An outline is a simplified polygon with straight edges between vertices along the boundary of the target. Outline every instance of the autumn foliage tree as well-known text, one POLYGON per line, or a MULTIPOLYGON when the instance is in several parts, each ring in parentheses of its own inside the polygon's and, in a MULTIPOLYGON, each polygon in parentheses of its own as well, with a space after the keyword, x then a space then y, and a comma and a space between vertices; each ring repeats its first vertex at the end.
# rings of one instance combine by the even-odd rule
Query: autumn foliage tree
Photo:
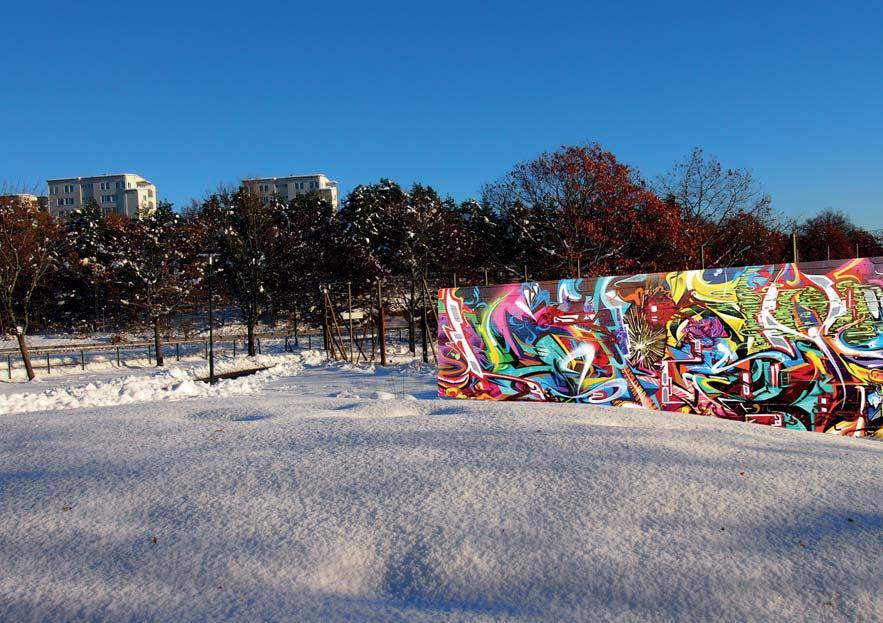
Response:
POLYGON ((857 255, 870 256, 883 255, 883 242, 871 232, 857 226, 844 213, 827 209, 803 222, 798 228, 799 254, 800 259, 805 261, 849 258, 857 255))
POLYGON ((506 222, 512 251, 510 258, 517 272, 522 264, 529 266, 534 276, 576 275, 578 266, 583 274, 595 275, 626 272, 641 269, 651 270, 680 263, 680 214, 675 203, 662 201, 646 184, 636 171, 596 144, 565 146, 554 152, 542 154, 534 160, 517 165, 505 178, 484 188, 484 199, 506 222))
POLYGON ((56 268, 64 242, 58 222, 47 213, 40 210, 36 204, 16 196, 2 196, 0 200, 0 313, 3 319, 3 324, 14 332, 29 380, 35 379, 26 338, 31 317, 34 296, 51 271, 56 268))

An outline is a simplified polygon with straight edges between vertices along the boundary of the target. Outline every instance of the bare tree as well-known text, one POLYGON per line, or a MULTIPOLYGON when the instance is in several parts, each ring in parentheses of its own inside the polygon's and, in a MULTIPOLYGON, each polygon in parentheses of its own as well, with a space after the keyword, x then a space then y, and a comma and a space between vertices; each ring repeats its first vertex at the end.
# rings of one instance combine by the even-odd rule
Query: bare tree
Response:
POLYGON ((685 258, 688 267, 698 267, 704 254, 706 265, 729 265, 745 262, 757 253, 755 242, 750 236, 737 236, 729 235, 743 220, 761 224, 771 231, 779 229, 778 220, 772 209, 770 196, 762 190, 750 171, 745 169, 724 169, 716 158, 705 155, 702 149, 695 147, 687 160, 676 164, 668 174, 658 179, 657 188, 659 195, 674 201, 680 206, 685 234, 692 243, 684 246, 685 258))
POLYGON ((35 376, 26 339, 34 296, 50 271, 55 267, 63 241, 57 221, 47 213, 40 210, 37 204, 21 196, 8 195, 0 197, 0 311, 5 325, 14 332, 29 380, 33 380, 35 376))

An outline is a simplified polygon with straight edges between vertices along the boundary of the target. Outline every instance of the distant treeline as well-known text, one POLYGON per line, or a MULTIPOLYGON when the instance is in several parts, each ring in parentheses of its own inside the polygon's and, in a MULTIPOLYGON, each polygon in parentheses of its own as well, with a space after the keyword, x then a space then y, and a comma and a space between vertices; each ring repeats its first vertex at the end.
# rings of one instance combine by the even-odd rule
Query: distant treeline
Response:
POLYGON ((486 279, 511 281, 793 261, 792 234, 796 234, 799 260, 883 255, 883 238, 858 226, 842 213, 826 210, 800 223, 782 217, 747 169, 727 169, 698 149, 652 184, 597 144, 564 147, 515 166, 505 177, 484 187, 480 199, 458 203, 430 186, 416 183, 408 190, 387 179, 354 188, 337 212, 317 194, 299 195, 289 202, 261 200, 243 188, 215 193, 178 214, 167 202, 142 221, 104 214, 95 202, 60 220, 11 195, 0 200, 0 331, 17 334, 24 357, 29 323, 69 330, 95 328, 97 322, 119 328, 137 325, 152 327, 158 344, 163 329, 179 312, 201 308, 207 301, 208 258, 213 257, 212 277, 219 304, 237 305, 250 336, 259 319, 266 316, 317 323, 322 309, 320 286, 349 284, 357 300, 371 296, 378 279, 390 283, 389 295, 411 321, 418 314, 424 280, 431 286, 482 282, 486 279))

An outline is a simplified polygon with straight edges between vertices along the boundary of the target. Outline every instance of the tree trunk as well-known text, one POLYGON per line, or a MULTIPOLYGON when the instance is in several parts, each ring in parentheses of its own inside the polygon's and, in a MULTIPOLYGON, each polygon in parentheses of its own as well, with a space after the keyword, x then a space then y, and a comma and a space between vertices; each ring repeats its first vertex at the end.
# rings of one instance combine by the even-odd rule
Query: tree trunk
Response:
POLYGON ((35 373, 31 361, 28 347, 24 333, 17 327, 16 334, 19 348, 26 370, 29 381, 35 379, 35 373))
POLYGON ((248 356, 253 357, 255 356, 255 350, 254 329, 255 321, 252 317, 247 320, 247 336, 248 352, 248 356))
POLYGON ((164 360, 162 352, 162 347, 159 324, 159 317, 153 319, 154 339, 154 345, 156 360, 156 366, 160 367, 164 366, 164 360))

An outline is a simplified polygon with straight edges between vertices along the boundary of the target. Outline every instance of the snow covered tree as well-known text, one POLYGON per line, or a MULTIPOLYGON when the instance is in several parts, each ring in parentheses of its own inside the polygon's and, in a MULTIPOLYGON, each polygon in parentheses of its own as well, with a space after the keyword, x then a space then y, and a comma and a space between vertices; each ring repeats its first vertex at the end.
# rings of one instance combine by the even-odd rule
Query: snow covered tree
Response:
POLYGON ((396 274, 400 266, 399 258, 403 235, 402 218, 406 209, 408 198, 407 194, 398 184, 387 179, 381 179, 377 184, 358 185, 347 197, 339 216, 345 232, 355 244, 363 246, 368 250, 370 267, 377 276, 396 274))
POLYGON ((52 270, 56 267, 61 249, 64 243, 58 221, 31 203, 14 196, 0 197, 0 313, 3 317, 3 324, 14 332, 29 380, 34 380, 35 374, 31 361, 26 337, 31 316, 34 295, 52 270))
POLYGON ((173 212, 171 204, 160 201, 157 209, 149 216, 140 220, 120 220, 112 223, 107 251, 110 256, 109 278, 121 288, 122 302, 146 320, 153 330, 157 366, 164 366, 161 335, 162 324, 181 306, 188 302, 190 296, 199 286, 202 280, 203 263, 197 257, 197 240, 194 231, 184 223, 179 215, 173 212))
POLYGON ((504 263, 505 245, 505 229, 504 224, 497 213, 485 203, 472 199, 461 203, 457 208, 451 234, 438 244, 438 252, 450 258, 450 251, 454 252, 452 268, 459 275, 470 275, 475 279, 483 278, 483 271, 504 263))
POLYGON ((423 289, 423 281, 431 272, 450 271, 452 258, 456 259, 462 243, 456 233, 456 206, 452 199, 442 199, 432 187, 416 184, 407 193, 395 182, 383 178, 376 184, 358 187, 347 197, 341 216, 346 231, 355 240, 367 246, 370 258, 381 276, 405 276, 405 284, 393 282, 394 288, 387 291, 388 295, 398 298, 406 313, 409 325, 409 344, 412 351, 416 348, 416 332, 415 323, 423 289))
POLYGON ((223 287, 240 309, 247 328, 247 344, 249 357, 256 355, 254 329, 261 314, 272 308, 274 296, 283 279, 285 246, 284 205, 275 200, 267 202, 242 187, 235 193, 223 192, 212 195, 203 204, 200 221, 206 232, 207 250, 218 253, 219 272, 223 275, 223 287))
POLYGON ((112 246, 109 234, 114 228, 108 228, 108 220, 124 218, 113 215, 105 216, 97 202, 93 198, 65 219, 66 252, 59 270, 55 272, 51 286, 56 303, 56 318, 70 321, 72 328, 86 323, 92 331, 96 331, 100 308, 105 312, 109 310, 114 317, 120 313, 119 296, 109 278, 108 266, 112 259, 109 250, 112 246))

